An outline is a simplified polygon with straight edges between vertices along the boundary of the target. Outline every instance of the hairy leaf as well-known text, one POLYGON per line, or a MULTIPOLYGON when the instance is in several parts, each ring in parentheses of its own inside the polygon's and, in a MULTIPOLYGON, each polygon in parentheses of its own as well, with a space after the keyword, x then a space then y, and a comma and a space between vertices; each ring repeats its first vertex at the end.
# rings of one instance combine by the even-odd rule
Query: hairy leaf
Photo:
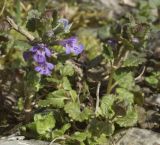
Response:
POLYGON ((155 73, 151 73, 153 74, 147 77, 145 77, 145 82, 146 80, 148 84, 149 83, 151 85, 157 85, 158 83, 159 81, 160 83, 160 72, 153 72, 155 73))
POLYGON ((62 128, 58 129, 55 129, 52 133, 52 139, 57 138, 55 137, 59 137, 63 135, 64 135, 64 134, 71 126, 72 125, 68 123, 64 125, 63 124, 62 128))
POLYGON ((76 132, 70 137, 74 140, 78 140, 80 142, 84 142, 82 141, 86 140, 87 137, 90 137, 90 133, 86 131, 84 132, 76 132))
POLYGON ((37 133, 41 134, 45 134, 46 132, 51 131, 51 128, 52 130, 55 126, 55 120, 52 113, 50 113, 46 115, 36 114, 34 117, 34 119, 36 126, 37 133))
POLYGON ((62 72, 60 73, 64 76, 72 76, 74 73, 74 67, 73 69, 72 65, 67 64, 63 66, 60 71, 62 72))
POLYGON ((127 59, 123 62, 123 66, 126 67, 134 67, 138 66, 146 61, 145 56, 141 55, 136 55, 130 54, 132 55, 129 55, 127 59))
POLYGON ((102 121, 95 119, 94 119, 90 122, 89 127, 89 133, 90 131, 92 135, 95 136, 99 137, 103 134, 105 134, 105 136, 111 136, 113 134, 115 127, 114 129, 114 124, 111 123, 107 121, 102 121))
POLYGON ((113 95, 106 95, 108 96, 103 96, 102 100, 101 101, 100 109, 102 109, 100 111, 103 116, 107 118, 112 118, 115 113, 114 112, 112 108, 112 106, 115 100, 115 96, 113 95))
POLYGON ((70 102, 66 104, 64 108, 65 112, 68 113, 69 116, 74 120, 79 121, 83 121, 88 119, 91 114, 91 110, 90 109, 86 107, 81 111, 80 106, 79 104, 75 102, 73 103, 74 102, 70 102))
POLYGON ((117 118, 119 117, 116 118, 116 123, 120 125, 121 127, 125 127, 134 126, 132 125, 136 124, 138 117, 137 112, 135 110, 129 109, 127 112, 126 116, 122 117, 117 118))
POLYGON ((118 99, 120 99, 120 101, 124 101, 126 106, 129 105, 131 105, 133 103, 134 99, 134 95, 130 92, 127 90, 123 88, 117 88, 116 91, 118 95, 118 99))
POLYGON ((66 90, 72 90, 71 85, 67 77, 63 77, 63 88, 66 90))
POLYGON ((120 87, 125 88, 129 90, 132 89, 135 84, 134 79, 131 72, 116 72, 114 76, 115 81, 117 82, 120 87))
POLYGON ((55 91, 49 94, 45 100, 40 100, 38 103, 39 106, 42 107, 53 106, 51 107, 62 108, 64 105, 64 100, 68 99, 66 95, 67 92, 65 90, 61 89, 56 91, 55 91))

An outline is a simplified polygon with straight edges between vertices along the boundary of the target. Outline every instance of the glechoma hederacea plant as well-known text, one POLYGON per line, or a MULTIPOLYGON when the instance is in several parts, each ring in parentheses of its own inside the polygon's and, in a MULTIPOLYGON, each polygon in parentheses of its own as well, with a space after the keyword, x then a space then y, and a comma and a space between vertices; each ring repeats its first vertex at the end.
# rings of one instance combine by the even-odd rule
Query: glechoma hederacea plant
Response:
POLYGON ((135 125, 138 117, 137 115, 135 101, 136 94, 142 95, 139 87, 136 82, 142 74, 143 72, 139 75, 133 70, 145 62, 145 55, 142 56, 148 35, 149 25, 145 23, 137 23, 132 19, 126 19, 125 22, 112 24, 110 31, 110 38, 103 43, 103 50, 102 55, 98 56, 100 60, 95 67, 94 63, 95 59, 90 61, 87 66, 78 60, 85 52, 85 47, 79 42, 77 37, 69 35, 72 24, 69 24, 68 20, 63 18, 58 18, 54 11, 51 17, 44 17, 36 10, 30 12, 26 26, 28 31, 16 24, 11 18, 7 17, 7 19, 13 29, 25 36, 29 40, 30 48, 24 52, 23 56, 26 63, 25 90, 25 100, 20 100, 20 103, 23 109, 21 109, 25 114, 24 118, 25 122, 24 126, 21 129, 22 134, 31 138, 37 138, 47 140, 53 140, 58 142, 61 144, 74 144, 78 143, 82 145, 94 145, 108 143, 108 138, 112 136, 116 126, 123 127, 127 127, 135 125), (97 74, 94 78, 88 75, 91 69, 99 69, 100 66, 104 69, 103 73, 97 74), (91 88, 93 83, 90 82, 91 78, 96 85, 95 92, 91 88), (99 91, 102 87, 106 88, 104 92, 99 91), (48 88, 48 92, 44 91, 48 88))

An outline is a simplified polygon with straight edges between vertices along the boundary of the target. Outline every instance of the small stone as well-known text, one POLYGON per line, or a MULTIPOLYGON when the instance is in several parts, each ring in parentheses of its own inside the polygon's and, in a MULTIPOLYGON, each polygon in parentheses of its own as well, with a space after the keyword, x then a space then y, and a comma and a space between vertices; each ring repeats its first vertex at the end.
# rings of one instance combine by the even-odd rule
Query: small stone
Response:
POLYGON ((117 141, 114 142, 116 142, 115 145, 160 145, 160 134, 146 129, 134 128, 130 128, 132 129, 129 129, 125 131, 119 132, 121 133, 116 134, 114 138, 116 138, 117 141), (118 136, 120 137, 117 137, 118 136))
MULTIPOLYGON (((15 140, 1 139, 0 141, 0 145, 47 145, 50 143, 47 142, 35 140, 15 140)), ((53 144, 51 145, 55 145, 57 144, 53 144)))

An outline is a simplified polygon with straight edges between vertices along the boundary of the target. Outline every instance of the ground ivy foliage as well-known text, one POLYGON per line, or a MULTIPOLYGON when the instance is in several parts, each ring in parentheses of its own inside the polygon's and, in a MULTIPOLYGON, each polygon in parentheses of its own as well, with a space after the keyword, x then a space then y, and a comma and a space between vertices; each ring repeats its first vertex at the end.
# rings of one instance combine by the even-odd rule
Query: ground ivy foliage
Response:
MULTIPOLYGON (((56 11, 49 11, 45 13, 42 13, 37 10, 31 10, 28 14, 25 31, 26 32, 17 30, 28 39, 28 44, 31 46, 24 51, 24 64, 26 73, 24 82, 26 90, 25 91, 25 100, 19 99, 18 106, 20 111, 24 112, 24 120, 28 120, 21 129, 22 134, 28 137, 41 139, 50 141, 54 140, 62 144, 69 144, 94 145, 107 143, 109 138, 113 135, 116 127, 127 127, 135 125, 137 122, 138 117, 136 112, 134 99, 138 86, 136 83, 136 77, 138 74, 134 71, 136 67, 146 62, 144 51, 144 47, 146 42, 149 29, 149 25, 146 23, 136 23, 131 16, 126 16, 125 19, 119 22, 113 22, 112 27, 107 30, 110 36, 102 45, 102 58, 103 64, 107 65, 105 72, 107 75, 104 87, 105 91, 98 93, 92 90, 92 84, 88 82, 87 69, 87 63, 83 63, 82 57, 85 53, 85 46, 79 42, 78 37, 68 37, 72 25, 67 19, 61 18, 58 16, 56 11)), ((159 85, 159 73, 154 72, 144 79, 150 85, 159 85)), ((98 84, 96 77, 94 83, 98 84)), ((99 80, 101 83, 103 80, 99 80)), ((97 85, 95 89, 98 89, 97 85)))

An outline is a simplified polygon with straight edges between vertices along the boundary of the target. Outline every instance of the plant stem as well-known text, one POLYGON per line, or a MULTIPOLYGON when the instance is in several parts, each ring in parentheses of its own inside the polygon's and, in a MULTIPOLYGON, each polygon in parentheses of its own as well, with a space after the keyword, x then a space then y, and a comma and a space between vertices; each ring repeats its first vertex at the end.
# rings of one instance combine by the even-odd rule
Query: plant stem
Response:
POLYGON ((11 18, 7 16, 7 20, 9 24, 10 24, 13 29, 20 33, 28 39, 28 40, 32 41, 36 38, 35 37, 31 35, 28 31, 24 30, 23 28, 18 26, 13 20, 12 18, 11 20, 11 18))
POLYGON ((110 94, 113 80, 113 76, 115 69, 112 65, 111 67, 111 71, 110 72, 109 79, 107 87, 107 95, 110 94))
POLYGON ((117 56, 117 60, 116 58, 113 63, 111 61, 111 69, 109 77, 109 81, 107 87, 107 95, 111 93, 112 89, 117 85, 116 81, 112 86, 113 81, 113 77, 115 70, 119 68, 122 64, 122 63, 127 57, 129 52, 125 49, 123 47, 118 57, 117 56))
POLYGON ((35 95, 29 95, 31 96, 27 96, 25 102, 24 108, 25 116, 25 122, 26 122, 30 121, 31 117, 32 107, 32 100, 34 96, 35 95))
POLYGON ((96 100, 96 106, 95 113, 97 113, 99 108, 99 95, 101 83, 99 80, 97 87, 96 96, 97 97, 96 100))

